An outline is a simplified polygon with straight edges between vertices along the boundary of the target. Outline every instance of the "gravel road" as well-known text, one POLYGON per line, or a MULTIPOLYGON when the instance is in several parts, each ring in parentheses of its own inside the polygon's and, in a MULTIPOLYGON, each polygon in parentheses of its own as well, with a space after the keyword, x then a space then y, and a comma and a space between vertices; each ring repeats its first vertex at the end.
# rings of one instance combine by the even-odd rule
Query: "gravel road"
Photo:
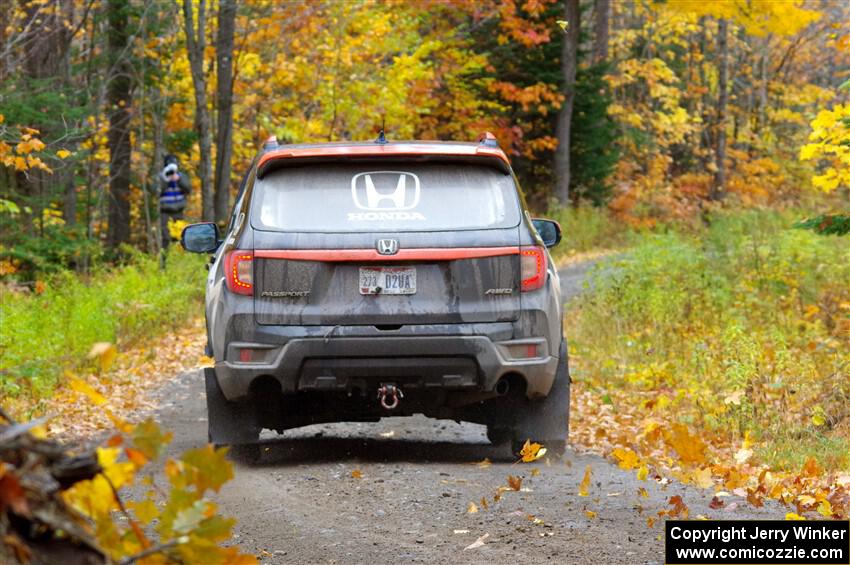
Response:
MULTIPOLYGON (((439 563, 663 563, 663 524, 649 528, 645 519, 665 507, 671 495, 681 495, 692 514, 723 518, 783 517, 785 513, 774 505, 755 510, 733 496, 725 500, 734 510, 712 510, 707 506, 714 492, 672 483, 636 480, 635 471, 626 472, 602 458, 568 450, 565 460, 519 465, 506 447, 493 447, 486 440, 484 426, 416 418, 387 418, 376 424, 325 424, 294 430, 265 440, 262 461, 257 464, 236 463, 236 476, 216 498, 224 514, 238 518, 235 541, 246 551, 258 553, 263 563, 344 564, 439 563), (503 493, 500 501, 493 504, 493 496, 509 475, 523 477, 522 490, 503 493), (578 489, 588 465, 593 473, 588 497, 578 496, 578 489), (467 513, 468 503, 475 502, 479 512, 467 513), (484 544, 474 548, 464 549, 482 537, 484 544), (490 506, 485 510, 479 499, 486 496, 490 506), (638 488, 645 487, 648 497, 638 496, 638 488), (493 463, 476 465, 487 458, 493 463)), ((184 373, 157 393, 162 400, 156 418, 176 435, 169 452, 173 456, 207 441, 203 377, 195 371, 184 373)), ((562 269, 561 278, 565 301, 579 295, 590 263, 579 263, 562 269)))

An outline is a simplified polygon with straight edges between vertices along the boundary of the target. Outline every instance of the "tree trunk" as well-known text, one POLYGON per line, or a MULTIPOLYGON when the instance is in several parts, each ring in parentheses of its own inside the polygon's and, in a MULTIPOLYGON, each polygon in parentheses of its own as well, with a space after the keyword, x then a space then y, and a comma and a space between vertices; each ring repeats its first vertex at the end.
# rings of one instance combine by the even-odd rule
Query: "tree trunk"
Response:
POLYGON ((710 195, 711 200, 719 200, 725 195, 726 172, 725 168, 726 148, 726 129, 728 90, 728 59, 727 20, 722 18, 718 20, 718 36, 717 40, 718 50, 718 91, 715 156, 716 172, 710 195))
POLYGON ((561 59, 561 67, 564 83, 563 93, 565 98, 558 116, 556 131, 558 146, 555 156, 555 168, 556 180, 555 195, 560 205, 567 206, 569 202, 570 170, 570 133, 574 100, 575 79, 577 66, 577 54, 580 26, 579 0, 565 0, 565 9, 564 16, 568 24, 562 46, 561 59))
POLYGON ((229 214, 229 200, 232 152, 233 102, 233 54, 236 5, 235 0, 220 0, 219 7, 218 28, 216 42, 217 92, 218 105, 216 151, 215 180, 215 221, 221 223, 226 222, 229 214))
POLYGON ((199 141, 199 175, 201 187, 202 211, 202 220, 207 221, 213 221, 215 216, 213 193, 213 175, 211 161, 212 139, 210 113, 207 107, 206 76, 204 69, 204 54, 206 46, 205 28, 206 24, 206 0, 198 0, 197 28, 194 23, 193 6, 193 0, 183 0, 183 9, 187 49, 193 82, 196 107, 195 112, 195 126, 199 141))
POLYGON ((107 93, 107 106, 109 114, 109 128, 107 140, 110 153, 109 174, 108 231, 107 245, 114 249, 123 243, 130 242, 130 162, 131 158, 130 115, 132 80, 132 69, 127 58, 129 35, 128 25, 130 5, 128 0, 109 0, 107 6, 108 33, 107 50, 111 72, 108 78, 107 93))
POLYGON ((595 0, 594 5, 595 16, 594 25, 594 50, 593 63, 596 64, 606 61, 608 57, 610 0, 595 0))

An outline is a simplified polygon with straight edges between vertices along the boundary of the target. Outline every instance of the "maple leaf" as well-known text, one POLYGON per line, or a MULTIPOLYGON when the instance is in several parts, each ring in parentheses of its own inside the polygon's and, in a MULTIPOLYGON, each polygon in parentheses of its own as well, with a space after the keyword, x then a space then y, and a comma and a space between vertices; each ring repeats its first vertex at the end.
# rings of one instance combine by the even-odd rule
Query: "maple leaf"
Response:
POLYGON ((801 473, 803 476, 814 477, 820 476, 822 474, 822 470, 813 456, 807 459, 802 468, 801 473))
POLYGON ((520 453, 521 457, 521 461, 527 463, 535 461, 546 455, 547 449, 540 444, 534 443, 527 439, 522 448, 520 453))
POLYGON ((831 503, 827 500, 822 500, 818 506, 817 511, 820 514, 825 517, 830 518, 833 516, 834 512, 831 503))
POLYGON ((583 478, 580 484, 578 492, 579 496, 583 496, 584 497, 588 496, 589 489, 591 480, 591 465, 588 464, 586 467, 583 478))
POLYGON ((682 519, 687 519, 689 515, 689 510, 680 495, 674 495, 669 499, 669 503, 673 508, 666 511, 668 516, 672 518, 680 517, 682 519))
POLYGON ((697 436, 691 434, 686 425, 679 423, 675 423, 670 431, 665 434, 665 439, 670 446, 675 449, 681 460, 687 464, 702 464, 706 463, 706 457, 705 453, 706 447, 705 443, 697 436))
POLYGON ((149 460, 155 460, 160 456, 171 441, 173 437, 173 432, 163 432, 159 425, 151 418, 148 418, 135 426, 132 432, 132 438, 134 447, 138 450, 149 460))
POLYGON ((71 377, 69 380, 69 385, 71 389, 83 394, 91 400, 97 405, 104 405, 108 400, 99 392, 86 382, 76 377, 71 377))
POLYGON ((98 342, 93 345, 86 358, 98 360, 99 366, 101 372, 107 372, 117 357, 117 348, 112 343, 106 342, 98 342))
POLYGON ((511 490, 518 491, 521 489, 522 479, 521 477, 516 477, 508 474, 507 481, 508 485, 511 490))
POLYGON ((694 484, 700 488, 706 489, 711 487, 715 484, 713 483, 711 470, 708 466, 704 468, 699 470, 692 473, 691 478, 694 484))
POLYGON ((619 468, 626 470, 631 470, 637 467, 641 463, 636 453, 630 449, 626 448, 617 448, 613 450, 612 455, 617 459, 619 468))

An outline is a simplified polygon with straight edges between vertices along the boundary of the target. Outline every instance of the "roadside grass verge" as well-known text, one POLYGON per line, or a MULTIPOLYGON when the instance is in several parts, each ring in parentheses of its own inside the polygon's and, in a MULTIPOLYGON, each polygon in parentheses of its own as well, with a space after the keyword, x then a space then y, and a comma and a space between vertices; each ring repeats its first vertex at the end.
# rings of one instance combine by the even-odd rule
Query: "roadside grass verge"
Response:
POLYGON ((552 249, 553 259, 560 263, 569 259, 622 248, 630 244, 638 238, 640 232, 618 219, 606 208, 599 208, 588 206, 566 208, 552 207, 542 217, 560 222, 563 234, 562 242, 552 249))
POLYGON ((136 253, 124 266, 93 273, 84 279, 72 272, 60 273, 46 280, 38 293, 22 293, 9 288, 1 289, 0 304, 0 397, 30 397, 35 400, 49 396, 62 380, 65 372, 92 368, 96 362, 85 360, 94 343, 107 342, 124 347, 178 328, 199 313, 204 290, 204 257, 188 254, 173 246, 168 256, 165 269, 160 269, 158 258, 136 253))
MULTIPOLYGON (((824 473, 850 471, 850 242, 846 237, 820 236, 808 231, 791 228, 797 216, 772 212, 747 212, 713 217, 710 227, 699 232, 642 235, 634 246, 597 267, 589 293, 570 305, 566 320, 574 371, 584 409, 607 415, 626 429, 615 433, 592 423, 580 424, 574 439, 590 447, 625 447, 680 469, 723 464, 765 466, 777 471, 795 473, 804 467, 824 473)), ((714 475, 724 470, 711 466, 714 475)))

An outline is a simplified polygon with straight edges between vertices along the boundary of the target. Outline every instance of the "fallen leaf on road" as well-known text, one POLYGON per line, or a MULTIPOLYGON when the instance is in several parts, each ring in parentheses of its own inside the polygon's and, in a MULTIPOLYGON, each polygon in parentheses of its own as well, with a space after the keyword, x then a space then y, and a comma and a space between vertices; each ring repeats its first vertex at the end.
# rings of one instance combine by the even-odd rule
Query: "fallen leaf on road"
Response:
POLYGON ((512 490, 517 491, 521 490, 522 479, 521 477, 517 477, 510 475, 507 478, 508 485, 512 490))
POLYGON ((526 440, 520 452, 521 457, 521 461, 526 463, 535 461, 546 455, 547 449, 540 444, 531 442, 530 440, 526 440))
POLYGON ((467 508, 467 513, 472 514, 477 513, 478 509, 477 505, 473 502, 469 502, 467 508))
POLYGON ((489 536, 489 532, 484 534, 472 543, 464 548, 464 551, 472 549, 475 549, 484 545, 486 540, 489 536))
POLYGON ((785 520, 807 520, 804 517, 797 514, 793 512, 786 513, 785 520))
POLYGON ((640 463, 639 459, 636 453, 630 449, 626 448, 615 448, 612 453, 613 457, 617 460, 619 467, 625 470, 631 470, 637 467, 640 463))
POLYGON ((351 477, 357 479, 362 479, 362 472, 359 470, 354 470, 352 471, 351 472, 351 477))
POLYGON ((488 509, 489 505, 485 497, 482 496, 480 502, 481 506, 486 510, 488 509))
POLYGON ((638 491, 637 491, 639 496, 644 498, 648 498, 649 496, 648 492, 647 491, 644 487, 639 487, 638 491))
POLYGON ((587 465, 585 471, 583 479, 580 484, 578 492, 579 496, 588 496, 588 492, 590 484, 591 478, 591 465, 587 465))
POLYGON ((709 504, 709 507, 713 509, 719 509, 724 507, 725 506, 725 502, 721 499, 716 496, 714 496, 711 500, 709 504))
POLYGON ((474 464, 481 469, 485 469, 488 468, 491 464, 491 460, 490 462, 489 458, 486 458, 481 461, 474 464))
POLYGON ((585 514, 589 519, 593 519, 596 518, 597 514, 596 512, 589 510, 585 510, 585 514))
POLYGON ((647 477, 649 471, 647 466, 643 464, 638 471, 637 476, 638 480, 644 481, 647 477))
POLYGON ((531 475, 532 477, 537 476, 540 474, 540 470, 538 468, 535 468, 531 469, 531 475))
POLYGON ((691 477, 694 484, 700 488, 704 489, 709 488, 714 485, 712 478, 711 469, 707 467, 694 472, 691 477))
POLYGON ((672 426, 671 431, 664 433, 664 438, 668 445, 676 451, 682 461, 689 464, 702 464, 706 462, 706 445, 700 437, 692 434, 684 424, 677 423, 672 426))

